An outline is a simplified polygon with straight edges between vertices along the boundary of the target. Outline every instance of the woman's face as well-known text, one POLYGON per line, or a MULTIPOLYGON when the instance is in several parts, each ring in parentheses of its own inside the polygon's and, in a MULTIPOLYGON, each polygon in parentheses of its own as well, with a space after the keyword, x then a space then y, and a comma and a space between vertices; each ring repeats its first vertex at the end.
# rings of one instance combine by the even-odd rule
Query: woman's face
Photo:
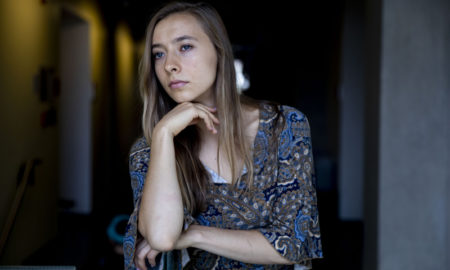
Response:
POLYGON ((187 102, 198 102, 210 106, 214 106, 213 89, 216 77, 217 59, 217 55, 214 46, 195 17, 187 13, 175 13, 161 20, 155 27, 153 37, 152 53, 157 77, 159 81, 169 96, 178 103, 187 102))

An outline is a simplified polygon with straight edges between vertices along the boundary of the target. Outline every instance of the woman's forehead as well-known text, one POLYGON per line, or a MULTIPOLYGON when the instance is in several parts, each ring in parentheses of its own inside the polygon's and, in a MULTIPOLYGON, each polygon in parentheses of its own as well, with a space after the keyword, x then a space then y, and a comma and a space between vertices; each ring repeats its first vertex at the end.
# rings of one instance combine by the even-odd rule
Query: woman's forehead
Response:
POLYGON ((206 35, 203 29, 197 19, 192 15, 188 13, 176 13, 170 15, 162 20, 156 24, 155 29, 153 35, 153 42, 170 42, 174 39, 178 37, 187 35, 200 38, 201 36, 206 35))

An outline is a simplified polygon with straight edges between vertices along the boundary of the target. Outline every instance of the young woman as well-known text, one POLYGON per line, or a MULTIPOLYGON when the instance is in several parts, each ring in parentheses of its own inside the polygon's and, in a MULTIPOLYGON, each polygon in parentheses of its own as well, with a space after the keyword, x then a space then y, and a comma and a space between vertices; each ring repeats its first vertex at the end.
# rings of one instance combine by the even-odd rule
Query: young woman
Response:
POLYGON ((124 241, 125 269, 238 269, 291 269, 311 266, 311 259, 322 257, 310 132, 307 118, 295 108, 250 100, 237 93, 232 49, 223 22, 215 9, 206 4, 170 3, 157 12, 148 25, 145 50, 140 68, 140 90, 144 105, 142 122, 144 136, 136 141, 130 152, 130 171, 135 207, 128 224, 124 241))

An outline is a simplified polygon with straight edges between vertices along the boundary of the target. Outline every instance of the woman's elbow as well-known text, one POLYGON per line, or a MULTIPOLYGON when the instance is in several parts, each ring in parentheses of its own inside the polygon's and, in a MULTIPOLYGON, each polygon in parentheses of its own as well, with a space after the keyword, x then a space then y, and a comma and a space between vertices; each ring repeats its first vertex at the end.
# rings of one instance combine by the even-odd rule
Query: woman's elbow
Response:
POLYGON ((148 241, 151 248, 157 250, 161 252, 165 252, 173 250, 175 246, 176 242, 176 240, 175 240, 170 237, 162 235, 151 235, 148 237, 148 241))
POLYGON ((291 261, 279 254, 275 259, 274 257, 271 263, 272 264, 288 265, 292 265, 297 263, 292 261, 291 261))
POLYGON ((275 250, 276 254, 272 259, 273 259, 273 263, 272 261, 273 264, 292 265, 297 263, 294 261, 292 261, 279 253, 279 252, 275 250))
POLYGON ((174 249, 176 243, 176 239, 172 239, 174 238, 159 232, 151 232, 146 228, 144 224, 140 223, 139 225, 138 223, 138 229, 141 234, 147 241, 152 249, 159 250, 157 251, 164 252, 169 251, 174 249))

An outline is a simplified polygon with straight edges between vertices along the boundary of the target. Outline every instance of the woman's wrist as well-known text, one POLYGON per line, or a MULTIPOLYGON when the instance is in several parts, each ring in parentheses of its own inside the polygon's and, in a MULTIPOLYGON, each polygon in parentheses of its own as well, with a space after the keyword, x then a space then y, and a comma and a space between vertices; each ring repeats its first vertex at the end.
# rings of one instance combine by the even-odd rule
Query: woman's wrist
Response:
POLYGON ((153 130, 152 135, 152 141, 156 141, 163 140, 166 138, 173 140, 173 136, 174 137, 171 131, 166 128, 165 126, 157 124, 153 130))
POLYGON ((201 243, 202 239, 202 231, 201 229, 205 227, 198 225, 196 225, 194 224, 189 227, 190 241, 190 247, 194 247, 201 243))
POLYGON ((188 229, 181 234, 176 244, 176 249, 182 249, 192 247, 194 247, 200 243, 201 239, 201 229, 200 231, 201 226, 197 225, 191 225, 188 229))

